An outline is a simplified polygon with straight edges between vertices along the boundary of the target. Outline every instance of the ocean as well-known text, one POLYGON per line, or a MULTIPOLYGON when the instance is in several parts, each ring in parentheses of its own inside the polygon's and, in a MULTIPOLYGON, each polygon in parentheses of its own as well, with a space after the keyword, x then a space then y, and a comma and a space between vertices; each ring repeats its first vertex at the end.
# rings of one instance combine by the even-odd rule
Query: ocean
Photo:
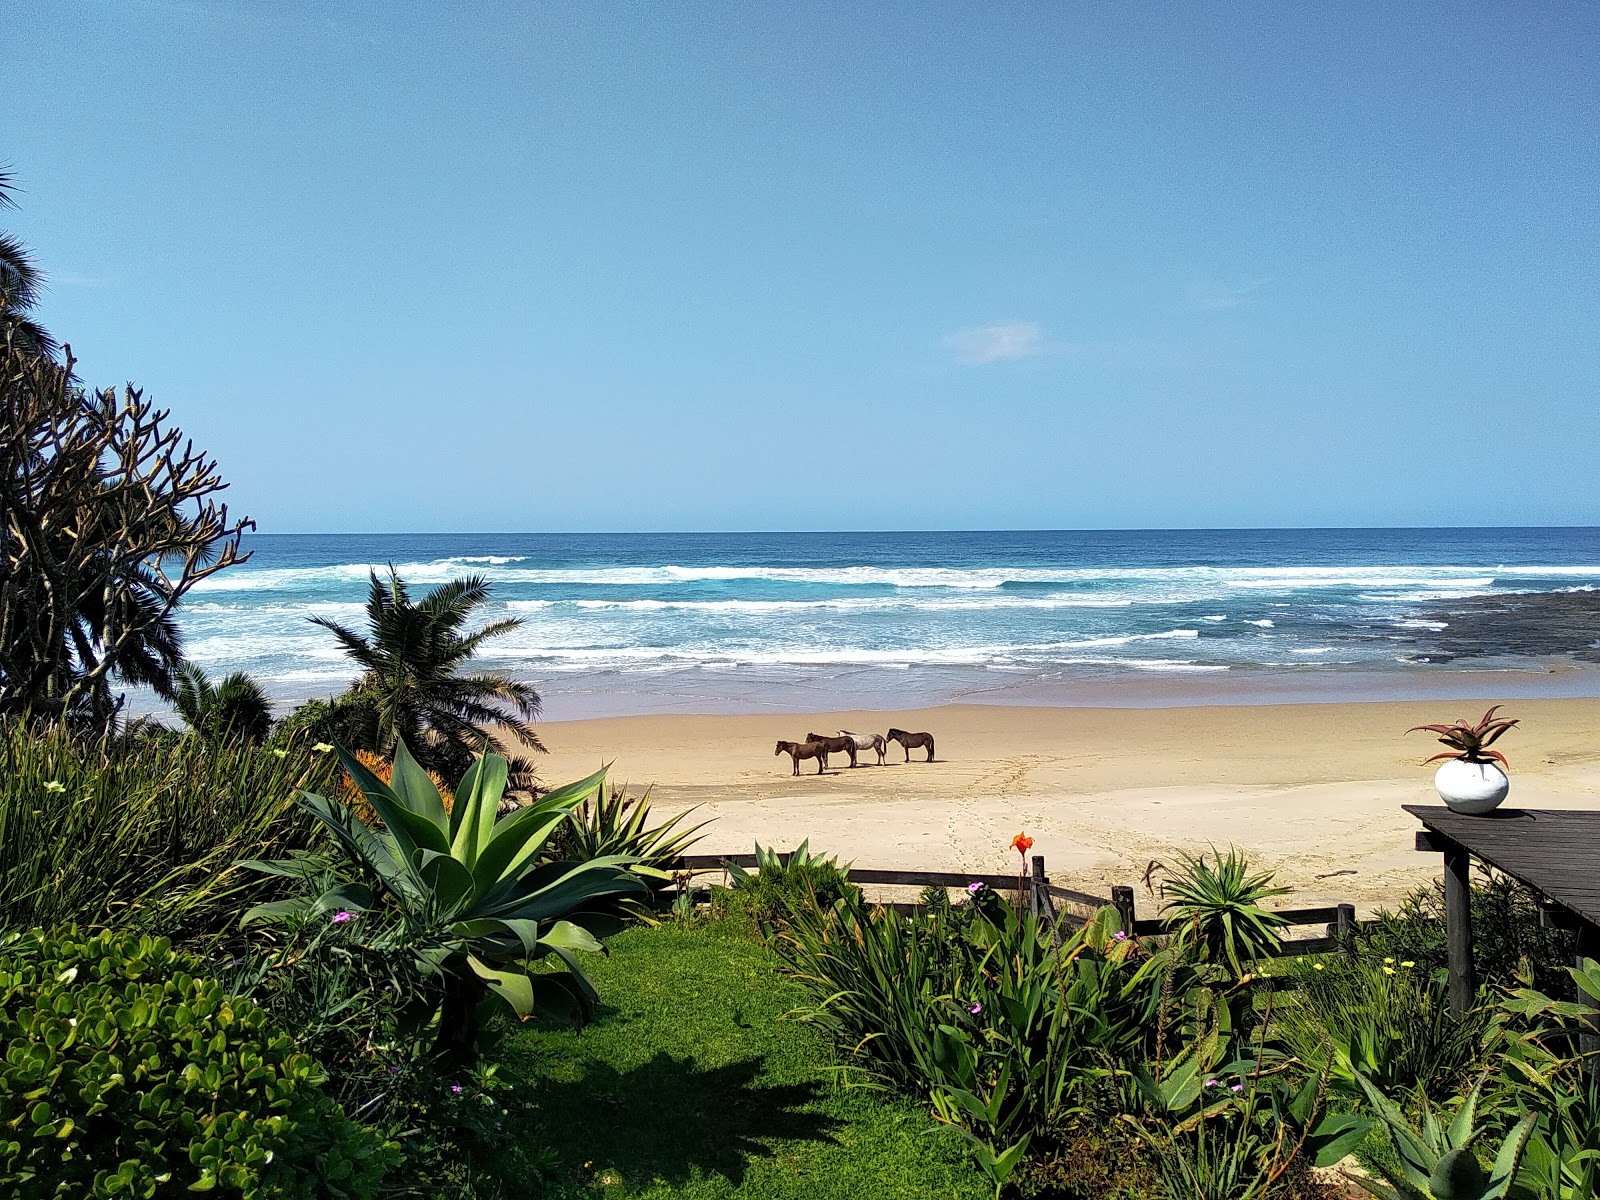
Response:
POLYGON ((249 670, 281 704, 334 693, 353 677, 351 666, 313 614, 361 627, 368 571, 393 564, 415 593, 468 572, 484 575, 494 588, 486 618, 520 617, 522 628, 490 645, 483 666, 536 682, 550 718, 648 713, 908 707, 948 702, 1147 704, 1482 693, 1482 670, 1495 670, 1497 694, 1599 694, 1600 528, 1439 529, 673 534, 254 535, 251 560, 197 585, 180 612, 186 652, 210 671, 249 670))

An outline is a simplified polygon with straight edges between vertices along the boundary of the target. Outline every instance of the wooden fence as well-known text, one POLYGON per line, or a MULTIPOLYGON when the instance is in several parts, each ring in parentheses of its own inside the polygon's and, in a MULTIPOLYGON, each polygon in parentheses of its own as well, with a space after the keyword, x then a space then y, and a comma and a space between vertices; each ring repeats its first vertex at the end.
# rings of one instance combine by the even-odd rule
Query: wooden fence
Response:
MULTIPOLYGON (((1108 905, 1121 912, 1123 929, 1138 937, 1166 932, 1162 920, 1135 918, 1134 889, 1130 886, 1115 886, 1107 898, 1051 884, 1046 874, 1044 855, 1034 855, 1031 860, 1031 872, 1025 875, 848 868, 850 882, 866 885, 965 889, 976 882, 998 891, 1027 891, 1029 908, 1070 925, 1081 925, 1088 916, 1108 905)), ((1331 906, 1281 910, 1274 912, 1290 928, 1317 926, 1333 930, 1332 936, 1284 938, 1279 953, 1285 955, 1324 953, 1340 950, 1350 953, 1357 924, 1353 904, 1343 903, 1331 906)), ((686 855, 674 860, 670 869, 690 876, 725 871, 730 863, 747 869, 757 866, 754 854, 686 855)), ((916 903, 897 902, 884 905, 908 914, 922 907, 916 903)), ((781 851, 777 857, 786 865, 791 855, 781 851)))

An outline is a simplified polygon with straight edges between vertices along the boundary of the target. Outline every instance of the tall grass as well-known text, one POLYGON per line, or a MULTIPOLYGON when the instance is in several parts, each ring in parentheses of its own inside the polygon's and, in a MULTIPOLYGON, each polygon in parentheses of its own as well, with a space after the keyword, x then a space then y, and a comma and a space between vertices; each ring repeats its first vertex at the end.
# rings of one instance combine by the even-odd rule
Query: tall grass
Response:
POLYGON ((277 856, 305 843, 311 827, 291 804, 299 787, 324 791, 336 770, 332 757, 302 746, 272 749, 184 737, 110 740, 86 744, 62 732, 41 732, 14 721, 0 723, 0 929, 66 923, 158 931, 177 940, 209 937, 230 929, 264 886, 260 877, 231 869, 238 859, 277 856))

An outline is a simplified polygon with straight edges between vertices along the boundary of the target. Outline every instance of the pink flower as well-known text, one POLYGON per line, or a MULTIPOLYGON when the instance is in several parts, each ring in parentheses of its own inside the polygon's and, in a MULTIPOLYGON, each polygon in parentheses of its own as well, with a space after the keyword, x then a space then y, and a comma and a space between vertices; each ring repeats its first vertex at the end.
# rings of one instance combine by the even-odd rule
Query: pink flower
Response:
POLYGON ((1218 1081, 1213 1078, 1211 1079, 1207 1079, 1204 1083, 1204 1087, 1208 1089, 1218 1086, 1218 1081))
POLYGON ((1128 940, 1128 935, 1125 931, 1117 930, 1113 936, 1116 941, 1122 942, 1128 940))
POLYGON ((976 881, 968 884, 966 889, 969 893, 974 895, 983 889, 986 885, 981 881, 976 881))
POLYGON ((450 1089, 453 1094, 458 1095, 462 1094, 463 1090, 462 1085, 451 1085, 450 1089))
POLYGON ((980 1014, 982 1011, 982 1007, 981 1003, 974 1003, 969 1009, 969 1013, 976 1015, 980 1014))
POLYGON ((1230 1090, 1235 1093, 1242 1093, 1244 1086, 1237 1083, 1232 1086, 1230 1090))
POLYGON ((340 910, 333 915, 332 920, 332 924, 343 924, 353 919, 353 914, 344 910, 340 910))

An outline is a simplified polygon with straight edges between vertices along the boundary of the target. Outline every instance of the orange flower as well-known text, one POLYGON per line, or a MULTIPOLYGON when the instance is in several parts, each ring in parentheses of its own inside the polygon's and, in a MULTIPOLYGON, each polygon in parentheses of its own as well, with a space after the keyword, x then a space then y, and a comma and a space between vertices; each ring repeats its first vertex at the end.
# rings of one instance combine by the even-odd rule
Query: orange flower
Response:
POLYGON ((1011 848, 1015 849, 1021 856, 1025 857, 1034 844, 1034 839, 1028 836, 1024 833, 1020 833, 1011 841, 1011 848))

